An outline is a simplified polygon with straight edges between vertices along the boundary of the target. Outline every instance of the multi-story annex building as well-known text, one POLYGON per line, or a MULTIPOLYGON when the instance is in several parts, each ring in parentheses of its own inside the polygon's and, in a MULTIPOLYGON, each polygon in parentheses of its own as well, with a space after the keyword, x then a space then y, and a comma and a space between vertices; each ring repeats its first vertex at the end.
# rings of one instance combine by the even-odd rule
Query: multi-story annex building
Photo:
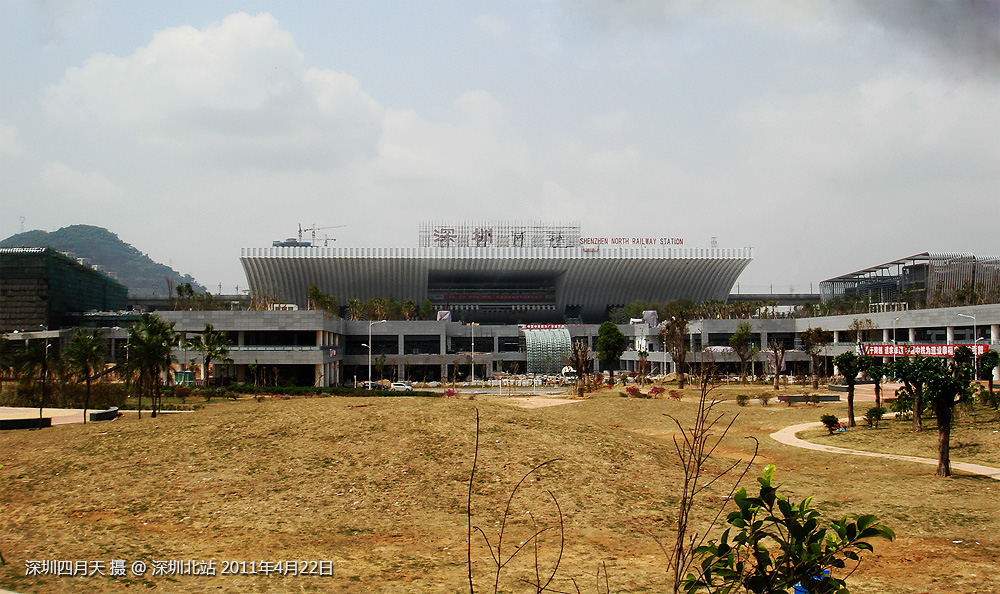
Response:
MULTIPOLYGON (((175 330, 193 335, 210 323, 217 330, 225 330, 234 344, 229 355, 235 364, 229 375, 237 381, 251 381, 251 366, 270 366, 290 384, 324 386, 367 380, 369 367, 374 379, 421 381, 466 381, 473 376, 481 380, 497 374, 555 374, 566 364, 570 343, 581 341, 595 349, 599 326, 590 324, 484 325, 445 321, 348 321, 318 310, 289 311, 157 312, 164 319, 175 324, 175 330)), ((868 353, 888 359, 914 353, 926 356, 949 356, 957 345, 967 345, 981 355, 989 349, 1000 350, 1000 304, 986 305, 805 318, 730 320, 696 320, 689 325, 690 365, 711 364, 721 368, 737 369, 738 358, 725 348, 740 322, 749 321, 753 327, 753 338, 760 351, 756 363, 762 371, 768 348, 777 341, 786 348, 784 374, 806 373, 809 359, 801 349, 800 334, 813 326, 832 331, 834 340, 824 352, 828 361, 842 352, 859 348, 849 336, 858 319, 868 322, 859 339, 868 353)), ((654 374, 674 371, 673 361, 660 345, 657 327, 644 320, 619 326, 629 341, 620 368, 635 371, 642 352, 646 352, 654 374)), ((197 353, 177 351, 178 360, 198 359, 197 353)))

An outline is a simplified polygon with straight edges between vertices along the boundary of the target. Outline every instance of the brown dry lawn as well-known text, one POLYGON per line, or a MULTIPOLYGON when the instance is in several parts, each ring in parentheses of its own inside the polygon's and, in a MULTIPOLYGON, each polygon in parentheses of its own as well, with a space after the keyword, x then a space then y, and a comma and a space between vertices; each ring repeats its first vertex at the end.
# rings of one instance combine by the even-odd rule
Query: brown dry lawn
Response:
MULTIPOLYGON (((532 523, 549 529, 540 540, 539 566, 552 567, 559 529, 553 496, 562 512, 566 546, 553 587, 563 591, 595 592, 596 568, 606 566, 612 592, 666 592, 666 562, 653 537, 669 542, 677 498, 678 469, 671 438, 677 432, 669 414, 687 420, 695 407, 692 390, 683 401, 624 399, 617 390, 571 404, 528 409, 511 406, 504 399, 384 398, 275 399, 214 404, 190 413, 0 434, 0 549, 8 563, 0 568, 0 587, 26 593, 153 591, 174 592, 468 592, 466 499, 475 441, 476 410, 480 415, 480 446, 473 492, 473 521, 495 542, 508 495, 522 476, 539 463, 558 458, 529 477, 513 502, 503 545, 505 557, 529 537, 532 523), (27 559, 105 561, 214 560, 220 572, 224 563, 292 560, 333 561, 334 576, 266 576, 262 575, 81 577, 25 576, 27 559)), ((748 483, 764 464, 776 463, 785 494, 796 500, 813 495, 815 507, 828 516, 874 512, 898 532, 896 542, 879 541, 849 582, 854 593, 999 593, 1000 482, 973 476, 933 477, 933 467, 894 461, 832 455, 780 445, 766 436, 783 426, 817 420, 822 413, 846 414, 845 404, 761 406, 756 400, 742 409, 729 400, 716 409, 739 417, 713 463, 717 467, 749 456, 756 437, 761 449, 748 483)), ((959 431, 953 459, 995 465, 1000 424, 986 420, 972 438, 959 431)), ((859 428, 837 438, 815 437, 840 446, 892 450, 914 440, 901 422, 875 432, 859 428)), ((504 569, 500 591, 532 591, 522 581, 535 575, 530 546, 504 569)), ((477 535, 472 554, 478 592, 493 592, 490 555, 477 535)), ((727 488, 707 492, 700 520, 724 500, 727 488)), ((926 437, 932 441, 935 433, 932 419, 926 437)), ((731 398, 731 388, 717 393, 731 398)))

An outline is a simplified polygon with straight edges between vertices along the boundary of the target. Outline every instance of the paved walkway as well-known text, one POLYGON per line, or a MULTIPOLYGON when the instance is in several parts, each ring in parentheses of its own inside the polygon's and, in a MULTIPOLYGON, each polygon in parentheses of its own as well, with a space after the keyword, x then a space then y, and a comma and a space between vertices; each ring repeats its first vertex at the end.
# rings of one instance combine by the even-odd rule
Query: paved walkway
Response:
MULTIPOLYGON (((78 409, 44 408, 42 416, 52 418, 52 425, 83 422, 83 409, 78 409)), ((39 408, 0 407, 0 418, 5 419, 10 419, 39 418, 39 408)), ((95 412, 103 409, 88 409, 88 412, 95 412)))
MULTIPOLYGON (((52 425, 75 423, 83 423, 83 409, 44 408, 42 417, 52 417, 52 425)), ((8 407, 0 407, 0 419, 6 419, 39 418, 39 408, 8 407)), ((136 410, 120 410, 121 416, 136 416, 136 410)), ((98 412, 107 409, 99 408, 89 408, 87 413, 98 412)), ((192 411, 165 411, 158 411, 162 414, 188 412, 192 411)), ((142 414, 151 414, 151 410, 144 409, 142 414)))
MULTIPOLYGON (((771 438, 783 444, 801 448, 838 454, 846 454, 873 457, 878 457, 896 460, 906 461, 937 466, 938 462, 936 459, 870 452, 817 444, 800 439, 796 435, 800 432, 805 430, 823 426, 822 422, 811 422, 787 427, 771 434, 771 438)), ((952 461, 951 468, 972 474, 986 476, 995 480, 1000 480, 1000 468, 952 461)))

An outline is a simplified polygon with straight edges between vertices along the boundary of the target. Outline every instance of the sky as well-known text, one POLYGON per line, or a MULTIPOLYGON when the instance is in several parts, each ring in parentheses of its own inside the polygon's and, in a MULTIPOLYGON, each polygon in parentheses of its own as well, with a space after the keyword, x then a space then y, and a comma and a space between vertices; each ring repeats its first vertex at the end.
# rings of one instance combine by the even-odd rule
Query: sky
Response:
POLYGON ((816 292, 821 280, 925 251, 1000 253, 1000 0, 839 0, 572 0, 304 2, 6 0, 0 3, 0 238, 31 228, 52 231, 71 224, 103 225, 149 256, 226 293, 247 288, 239 248, 264 247, 314 225, 329 246, 416 246, 420 221, 503 220, 579 223, 586 237, 681 237, 688 247, 754 248, 754 260, 739 279, 740 292, 816 292))

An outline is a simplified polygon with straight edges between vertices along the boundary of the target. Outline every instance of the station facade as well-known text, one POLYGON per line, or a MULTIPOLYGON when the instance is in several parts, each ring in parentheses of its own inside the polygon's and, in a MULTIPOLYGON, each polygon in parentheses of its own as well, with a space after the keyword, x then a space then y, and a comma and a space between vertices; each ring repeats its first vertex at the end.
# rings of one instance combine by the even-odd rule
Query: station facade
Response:
MULTIPOLYGON (((359 248, 334 251, 309 245, 276 246, 244 252, 243 263, 255 292, 279 291, 290 302, 270 310, 198 311, 155 311, 178 332, 192 339, 208 325, 229 335, 231 365, 220 367, 220 375, 238 382, 254 382, 264 369, 270 381, 293 385, 328 386, 375 379, 427 382, 465 381, 505 374, 556 374, 567 363, 572 344, 582 342, 595 351, 599 325, 609 309, 638 299, 657 302, 673 299, 725 300, 739 273, 749 262, 749 250, 684 248, 680 239, 663 238, 664 245, 650 237, 647 246, 626 246, 628 238, 586 238, 578 235, 578 227, 450 227, 435 223, 423 230, 418 248, 359 248), (446 315, 436 321, 352 321, 325 311, 305 309, 306 292, 311 284, 343 299, 385 297, 428 299, 446 315), (494 243, 482 236, 490 228, 494 243), (444 237, 449 245, 431 245, 444 237)), ((980 353, 1000 349, 1000 304, 912 309, 896 306, 855 315, 797 318, 705 319, 689 323, 689 363, 734 367, 739 360, 726 347, 741 322, 750 322, 761 356, 776 341, 786 349, 784 373, 795 374, 808 367, 808 357, 801 349, 801 333, 816 326, 833 332, 834 340, 826 349, 826 360, 862 345, 868 353, 888 359, 912 353, 945 357, 960 343, 980 353), (863 329, 858 341, 847 338, 861 320, 863 329)), ((53 271, 50 286, 33 290, 55 303, 68 293, 94 300, 72 306, 105 311, 95 316, 77 313, 81 325, 103 326, 111 344, 110 359, 121 353, 134 312, 107 311, 124 308, 125 288, 106 278, 92 287, 93 270, 80 271, 64 256, 43 250, 16 255, 33 257, 53 271)), ((619 327, 629 340, 620 368, 637 371, 641 358, 650 363, 654 374, 674 372, 674 362, 660 345, 658 320, 646 318, 619 327)), ((25 320, 8 339, 68 341, 71 331, 44 322, 53 319, 51 311, 44 318, 25 320)), ((199 354, 178 346, 173 354, 178 364, 200 363, 199 354)), ((6 289, 15 277, 5 263, 3 280, 6 289)), ((856 291, 866 275, 850 275, 856 291)), ((7 317, 9 298, 1 308, 7 317)))
POLYGON ((451 311, 454 319, 492 324, 545 323, 599 323, 606 320, 610 310, 636 300, 660 302, 684 298, 699 302, 726 299, 740 274, 752 260, 752 249, 696 248, 685 246, 682 237, 586 237, 577 224, 553 225, 538 223, 483 222, 479 223, 424 223, 415 248, 335 248, 314 246, 306 242, 277 242, 272 247, 241 249, 241 261, 253 294, 306 308, 310 285, 337 299, 342 307, 351 299, 395 298, 400 301, 408 299, 419 305, 429 300, 434 309, 451 311))

